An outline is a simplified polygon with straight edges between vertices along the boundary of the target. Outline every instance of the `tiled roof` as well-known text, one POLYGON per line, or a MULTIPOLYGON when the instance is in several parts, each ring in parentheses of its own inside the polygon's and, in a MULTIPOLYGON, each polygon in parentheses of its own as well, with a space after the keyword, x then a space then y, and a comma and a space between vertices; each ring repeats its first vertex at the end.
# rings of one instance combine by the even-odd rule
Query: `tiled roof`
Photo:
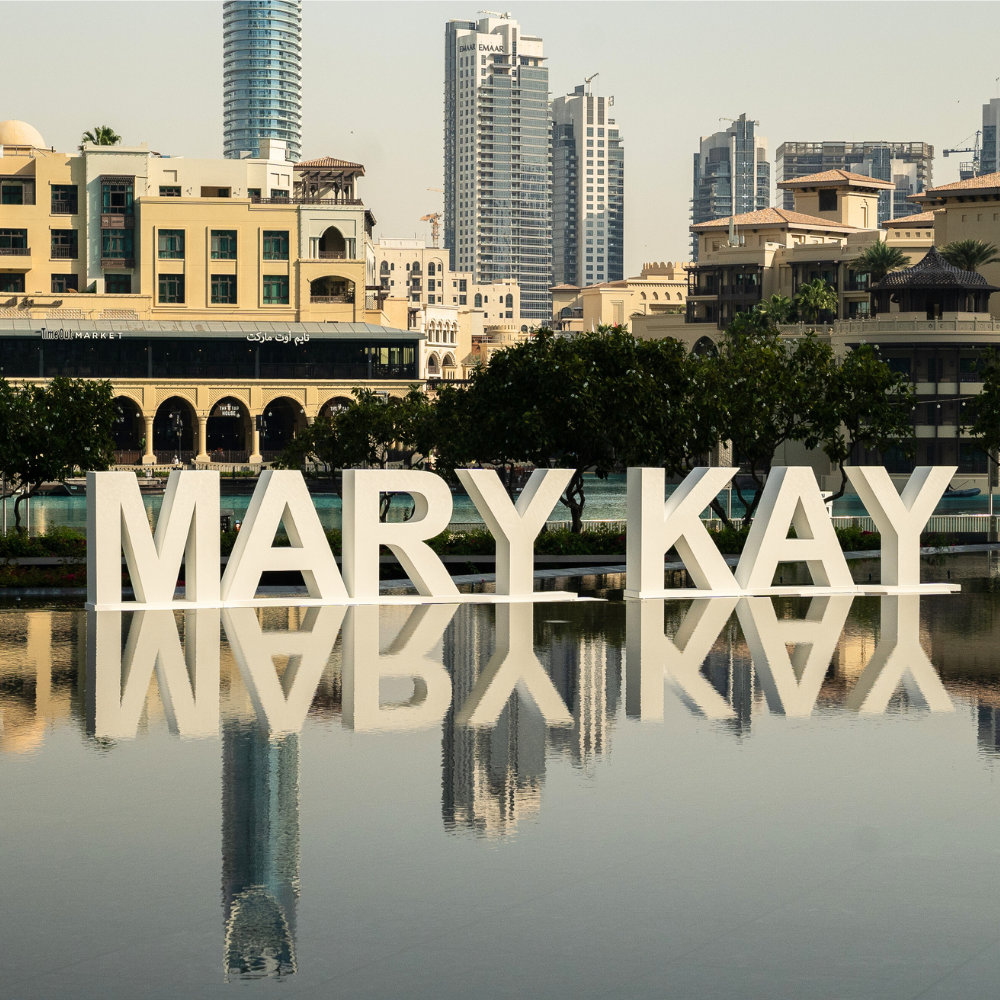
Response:
POLYGON ((921 213, 913 214, 890 220, 882 223, 883 228, 927 227, 933 225, 935 212, 931 211, 927 211, 921 213))
POLYGON ((853 186, 890 189, 894 187, 893 182, 882 180, 840 169, 832 169, 779 182, 776 187, 783 188, 789 188, 805 186, 831 185, 836 186, 853 186))
POLYGON ((948 263, 940 254, 936 247, 932 246, 926 255, 915 265, 906 269, 889 272, 881 281, 871 285, 872 290, 904 288, 949 288, 998 290, 995 286, 989 285, 984 276, 975 271, 964 271, 948 263))
POLYGON ((300 161, 294 165, 295 169, 308 168, 324 168, 347 169, 364 170, 363 164, 343 160, 331 157, 321 157, 306 161, 300 161))
MULTIPOLYGON (((819 218, 792 211, 770 207, 757 211, 736 215, 734 220, 736 227, 746 227, 780 225, 789 225, 800 227, 840 229, 854 231, 854 227, 833 221, 819 218)), ((731 216, 726 216, 718 219, 700 223, 689 227, 693 231, 716 229, 728 229, 731 216)))
POLYGON ((929 196, 933 197, 936 193, 953 191, 1000 188, 1000 172, 993 172, 964 180, 928 189, 920 195, 916 196, 913 200, 929 196))

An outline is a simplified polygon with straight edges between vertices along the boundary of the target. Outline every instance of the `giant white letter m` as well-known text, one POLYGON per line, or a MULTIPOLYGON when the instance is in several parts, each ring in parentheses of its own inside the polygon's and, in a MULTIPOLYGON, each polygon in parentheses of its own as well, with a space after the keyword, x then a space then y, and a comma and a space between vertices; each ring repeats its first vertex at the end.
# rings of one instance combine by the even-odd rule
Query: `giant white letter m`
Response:
POLYGON ((215 471, 171 471, 154 535, 152 531, 134 472, 88 472, 87 477, 87 609, 100 610, 122 605, 121 557, 123 550, 137 604, 160 605, 172 603, 182 561, 185 566, 185 603, 220 604, 220 570, 219 473, 215 471))

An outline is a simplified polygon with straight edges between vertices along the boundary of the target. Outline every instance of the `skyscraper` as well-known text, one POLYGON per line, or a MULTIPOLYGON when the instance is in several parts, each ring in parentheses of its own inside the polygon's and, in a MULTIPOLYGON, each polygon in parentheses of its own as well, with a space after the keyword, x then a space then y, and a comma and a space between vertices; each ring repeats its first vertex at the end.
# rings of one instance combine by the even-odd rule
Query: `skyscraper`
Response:
POLYGON ((260 139, 284 140, 287 145, 287 158, 294 162, 301 158, 301 0, 229 0, 223 4, 224 28, 224 156, 239 159, 247 153, 258 156, 260 139))
POLYGON ((448 21, 445 36, 445 217, 444 232, 451 270, 471 271, 479 283, 516 279, 521 288, 521 317, 545 322, 551 318, 552 250, 552 179, 548 77, 541 39, 522 34, 518 23, 508 17, 490 16, 477 21, 448 21))
MULTIPOLYGON (((932 185, 934 146, 921 142, 894 142, 876 141, 858 142, 828 141, 824 142, 787 142, 778 147, 776 155, 777 182, 794 180, 799 177, 834 169, 840 169, 894 183, 896 189, 880 192, 877 224, 922 211, 922 206, 907 200, 910 195, 920 193, 932 185)), ((790 210, 794 208, 793 191, 784 190, 782 207, 790 210)))
MULTIPOLYGON (((979 173, 984 174, 1000 171, 1000 98, 992 98, 988 104, 983 104, 982 127, 982 149, 979 173)), ((973 174, 961 169, 962 179, 966 179, 973 174)), ((965 168, 966 164, 962 163, 960 168, 965 168)))
MULTIPOLYGON (((756 211, 770 206, 770 166, 767 159, 767 139, 755 135, 756 121, 747 120, 745 112, 727 130, 701 137, 699 152, 694 154, 692 221, 694 225, 731 215, 756 211)), ((692 259, 698 260, 698 240, 696 234, 692 239, 692 259)))
POLYGON ((552 102, 553 132, 553 284, 589 285, 623 278, 624 153, 615 119, 606 117, 606 111, 615 104, 613 96, 606 98, 590 94, 586 85, 578 85, 571 95, 559 97, 552 102))

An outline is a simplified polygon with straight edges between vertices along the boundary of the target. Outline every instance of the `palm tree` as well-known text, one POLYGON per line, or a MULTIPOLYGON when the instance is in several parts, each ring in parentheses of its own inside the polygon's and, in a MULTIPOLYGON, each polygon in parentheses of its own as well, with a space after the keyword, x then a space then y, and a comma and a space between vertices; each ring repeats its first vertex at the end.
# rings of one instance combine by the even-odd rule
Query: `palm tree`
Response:
POLYGON ((837 294, 829 284, 822 278, 817 278, 801 285, 795 299, 795 304, 799 313, 806 321, 818 322, 821 313, 837 312, 838 300, 837 294))
POLYGON ((88 142, 98 145, 103 145, 107 146, 119 144, 123 139, 110 127, 105 125, 103 126, 97 126, 92 130, 85 131, 82 136, 81 145, 78 147, 79 151, 83 152, 83 144, 88 142))
POLYGON ((898 247, 891 247, 885 242, 878 240, 866 248, 858 257, 849 262, 852 269, 859 273, 868 274, 870 285, 882 280, 889 272, 909 266, 911 258, 903 253, 898 247))
POLYGON ((939 249, 939 253, 949 264, 964 271, 975 271, 983 266, 994 263, 1000 263, 1000 250, 992 243, 975 239, 967 239, 952 242, 939 249))
POLYGON ((791 322, 794 313, 795 305, 791 298, 778 294, 773 294, 770 298, 761 302, 757 306, 757 311, 766 317, 773 327, 791 322))

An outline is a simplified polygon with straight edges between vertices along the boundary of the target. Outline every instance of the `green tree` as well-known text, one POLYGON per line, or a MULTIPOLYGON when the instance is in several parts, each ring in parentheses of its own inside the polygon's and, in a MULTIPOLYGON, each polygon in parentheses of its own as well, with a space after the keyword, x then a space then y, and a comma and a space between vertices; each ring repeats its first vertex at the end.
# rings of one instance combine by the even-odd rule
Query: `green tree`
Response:
POLYGON ((877 240, 871 244, 857 257, 850 261, 850 267, 858 273, 867 274, 871 284, 879 282, 890 272, 909 266, 911 258, 903 253, 898 247, 891 246, 882 240, 877 240))
POLYGON ((1000 252, 994 243, 975 239, 966 239, 952 242, 940 248, 939 252, 949 264, 964 271, 976 271, 983 266, 994 263, 1000 263, 1000 252))
POLYGON ((915 402, 915 390, 905 374, 893 371, 880 357, 878 346, 863 344, 840 359, 831 359, 823 385, 816 387, 819 398, 810 415, 811 428, 805 439, 807 446, 814 447, 817 443, 841 474, 841 486, 831 499, 837 499, 844 495, 847 485, 845 465, 855 447, 862 446, 870 451, 884 452, 893 447, 912 448, 913 431, 911 417, 915 402))
POLYGON ((984 352, 982 362, 979 370, 983 384, 981 393, 965 401, 962 409, 963 415, 968 421, 963 428, 969 432, 979 446, 987 455, 990 462, 996 467, 1000 450, 1000 355, 995 348, 989 347, 984 352))
POLYGON ((58 377, 46 385, 0 381, 0 471, 3 475, 7 496, 15 495, 15 528, 21 530, 21 502, 35 495, 42 483, 67 480, 76 471, 99 471, 108 469, 114 460, 113 427, 117 414, 110 382, 58 377))
POLYGON ((756 308, 759 313, 765 317, 770 325, 779 326, 792 322, 795 314, 795 303, 790 297, 774 293, 770 298, 759 303, 756 308))
POLYGON ((84 144, 89 142, 96 145, 111 146, 119 144, 123 139, 110 127, 105 125, 103 126, 97 126, 92 130, 88 130, 83 133, 81 139, 81 143, 78 148, 82 153, 84 144))
MULTIPOLYGON (((744 524, 749 524, 757 508, 765 479, 777 450, 787 441, 817 442, 815 410, 820 396, 817 389, 827 383, 833 356, 831 348, 810 332, 802 337, 786 339, 775 329, 759 330, 742 321, 731 324, 720 344, 718 356, 706 358, 702 398, 711 409, 719 440, 731 442, 735 460, 752 482, 752 495, 748 495, 738 475, 733 488, 745 509, 744 524)), ((712 504, 719 516, 728 521, 719 504, 712 504)))
POLYGON ((807 322, 818 322, 820 317, 824 313, 836 313, 838 305, 837 295, 833 288, 822 278, 817 278, 801 285, 795 299, 795 303, 798 314, 807 322))

